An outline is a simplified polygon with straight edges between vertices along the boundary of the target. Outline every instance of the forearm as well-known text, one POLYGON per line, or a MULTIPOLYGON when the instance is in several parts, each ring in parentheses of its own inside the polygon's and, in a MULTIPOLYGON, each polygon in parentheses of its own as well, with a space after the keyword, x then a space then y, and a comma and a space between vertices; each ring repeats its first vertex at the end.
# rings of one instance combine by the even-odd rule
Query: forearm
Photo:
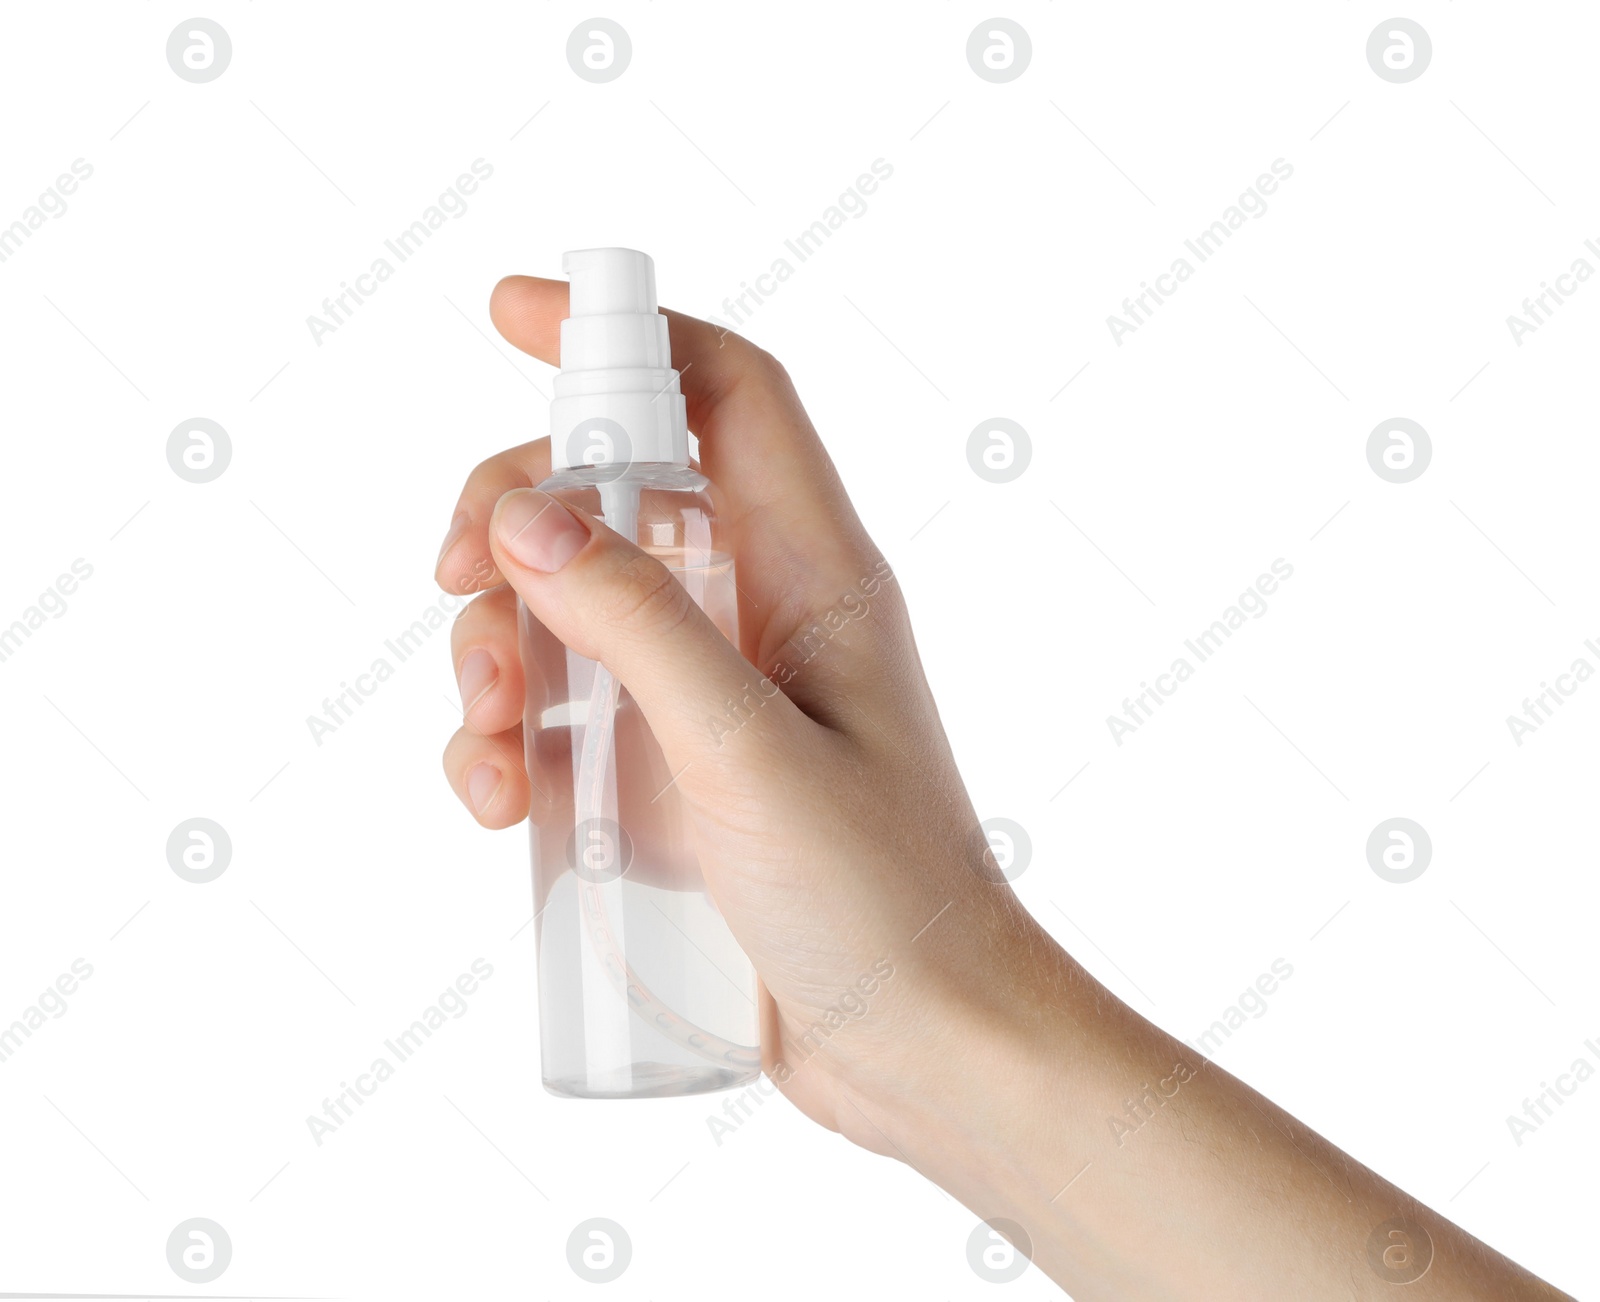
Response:
POLYGON ((1342 1299, 1387 1296, 1396 1284, 1414 1279, 1407 1296, 1428 1298, 1547 1299, 1564 1296, 1398 1190, 1245 1085, 1127 1008, 1062 952, 1029 937, 1025 977, 1014 975, 1010 992, 981 1006, 965 1001, 951 1013, 951 1043, 926 1067, 931 1079, 915 1100, 884 1101, 874 1119, 905 1157, 983 1218, 1012 1220, 1028 1234, 1033 1262, 1078 1299, 1342 1299))

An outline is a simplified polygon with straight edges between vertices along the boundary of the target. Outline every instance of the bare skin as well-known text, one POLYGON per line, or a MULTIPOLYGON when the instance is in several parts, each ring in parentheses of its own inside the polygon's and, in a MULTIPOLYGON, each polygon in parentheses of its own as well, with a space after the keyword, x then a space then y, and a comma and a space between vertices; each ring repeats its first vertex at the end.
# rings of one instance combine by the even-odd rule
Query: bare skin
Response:
MULTIPOLYGON (((721 518, 740 574, 742 647, 731 646, 659 564, 594 520, 532 490, 550 471, 546 439, 506 451, 474 469, 462 493, 436 571, 442 588, 478 595, 451 635, 466 720, 444 750, 447 779, 483 827, 509 828, 529 816, 529 783, 521 765, 523 681, 514 623, 516 597, 574 651, 606 664, 630 690, 664 750, 692 819, 708 887, 764 984, 763 1052, 766 1071, 805 1115, 870 1150, 906 1161, 981 1216, 1021 1226, 1033 1263, 1082 1302, 1104 1299, 1347 1299, 1385 1296, 1427 1264, 1406 1292, 1409 1299, 1546 1299, 1566 1297, 1387 1182, 1112 996, 1023 909, 986 850, 919 661, 904 603, 780 364, 743 338, 670 312, 671 343, 707 474, 722 490, 721 518), (865 1012, 822 1042, 807 1036, 862 978, 889 965, 865 1012), (855 614, 818 655, 796 656, 796 640, 845 599, 855 614), (733 700, 765 699, 734 733, 709 726, 733 700)), ((524 352, 555 365, 567 284, 514 276, 496 286, 490 312, 501 333, 524 352)))

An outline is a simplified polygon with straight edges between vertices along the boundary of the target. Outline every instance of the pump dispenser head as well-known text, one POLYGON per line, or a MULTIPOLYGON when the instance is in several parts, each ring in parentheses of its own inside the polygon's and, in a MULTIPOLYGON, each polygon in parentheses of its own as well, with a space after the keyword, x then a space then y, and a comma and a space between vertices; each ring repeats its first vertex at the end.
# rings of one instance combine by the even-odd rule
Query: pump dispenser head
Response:
POLYGON ((569 316, 560 325, 560 372, 555 379, 555 396, 551 406, 551 454, 553 471, 586 466, 605 467, 619 477, 631 464, 689 465, 685 402, 676 370, 672 369, 667 319, 658 312, 653 263, 645 253, 621 248, 602 248, 567 252, 562 262, 571 282, 569 316))

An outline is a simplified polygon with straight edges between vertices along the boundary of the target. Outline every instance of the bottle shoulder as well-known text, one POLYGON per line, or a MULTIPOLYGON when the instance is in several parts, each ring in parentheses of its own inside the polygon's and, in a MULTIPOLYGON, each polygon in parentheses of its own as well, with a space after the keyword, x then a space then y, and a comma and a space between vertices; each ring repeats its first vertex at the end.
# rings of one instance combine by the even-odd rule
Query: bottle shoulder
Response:
POLYGON ((720 534, 717 491, 706 476, 691 467, 653 464, 630 467, 618 476, 615 467, 579 467, 556 472, 539 485, 539 489, 619 530, 652 553, 720 554, 723 550, 720 534))
POLYGON ((572 491, 599 490, 605 486, 634 487, 641 491, 700 493, 712 491, 709 479, 694 467, 660 463, 644 463, 626 466, 618 473, 618 467, 610 465, 572 467, 554 472, 538 486, 541 491, 554 494, 572 491))

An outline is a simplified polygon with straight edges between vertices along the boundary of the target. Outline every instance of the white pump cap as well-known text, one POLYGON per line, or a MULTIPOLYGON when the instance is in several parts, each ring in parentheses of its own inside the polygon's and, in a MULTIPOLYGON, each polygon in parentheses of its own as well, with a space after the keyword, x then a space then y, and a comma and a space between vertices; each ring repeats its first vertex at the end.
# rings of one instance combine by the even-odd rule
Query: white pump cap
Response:
POLYGON ((685 402, 676 370, 672 369, 667 319, 658 312, 653 262, 645 253, 618 247, 567 252, 562 261, 571 283, 569 317, 560 324, 560 367, 551 408, 551 455, 553 471, 586 465, 615 467, 618 476, 632 463, 689 464, 685 402))

